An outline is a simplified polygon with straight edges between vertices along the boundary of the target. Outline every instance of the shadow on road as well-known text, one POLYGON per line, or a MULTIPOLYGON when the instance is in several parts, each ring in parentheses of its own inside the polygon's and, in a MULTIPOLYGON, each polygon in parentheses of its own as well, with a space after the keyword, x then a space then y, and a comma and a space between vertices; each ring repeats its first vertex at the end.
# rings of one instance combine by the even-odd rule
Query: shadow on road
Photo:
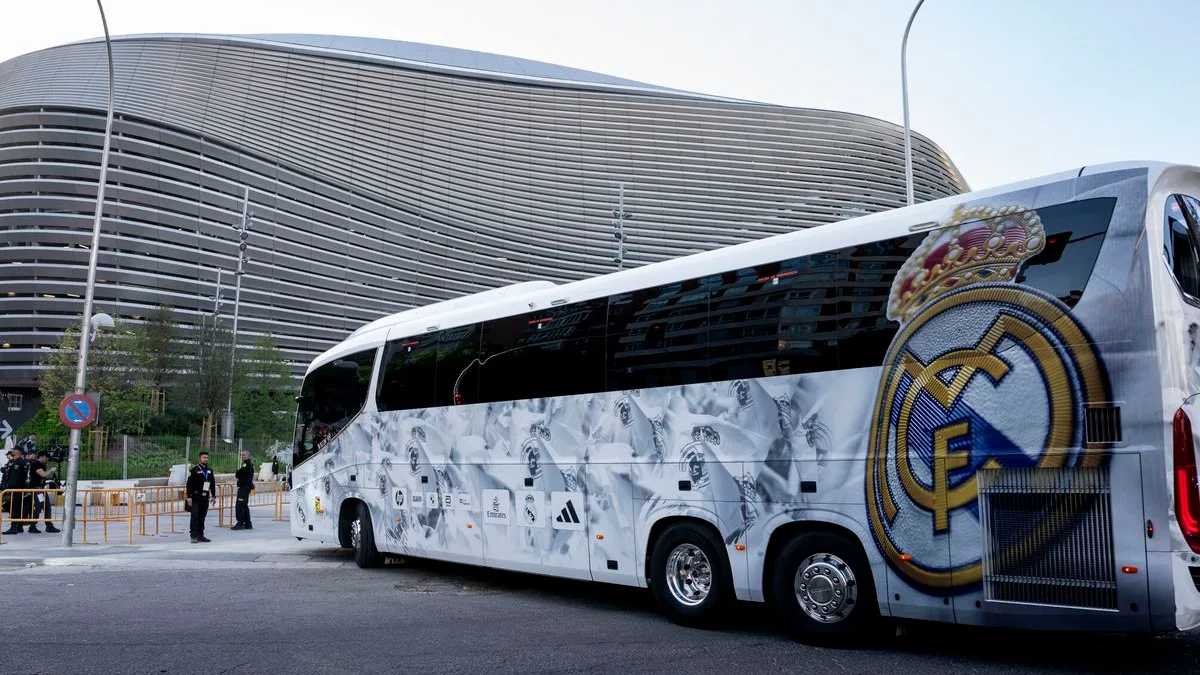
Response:
MULTIPOLYGON (((901 635, 896 635, 896 623, 889 622, 877 637, 855 649, 911 657, 953 658, 956 666, 965 671, 975 667, 1046 669, 1067 672, 1200 672, 1200 633, 1159 636, 1008 630, 905 621, 901 635)), ((649 590, 549 577, 406 557, 388 564, 383 572, 394 575, 396 591, 456 595, 519 593, 527 597, 542 597, 592 611, 618 613, 667 622, 658 612, 649 590)), ((793 644, 804 650, 804 641, 795 641, 776 621, 765 604, 737 603, 717 631, 728 634, 793 644)), ((352 561, 352 552, 340 551, 329 555, 352 561)))

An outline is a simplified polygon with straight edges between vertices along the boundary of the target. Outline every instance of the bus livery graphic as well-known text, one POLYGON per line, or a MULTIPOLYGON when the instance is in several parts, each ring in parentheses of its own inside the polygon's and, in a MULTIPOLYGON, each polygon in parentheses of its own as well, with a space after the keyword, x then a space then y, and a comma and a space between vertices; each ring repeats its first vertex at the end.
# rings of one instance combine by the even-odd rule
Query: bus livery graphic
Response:
POLYGON ((664 613, 687 625, 722 620, 732 600, 769 603, 787 627, 811 638, 862 636, 879 616, 1005 627, 1157 632, 1200 628, 1200 493, 1194 424, 1200 411, 1200 197, 1200 168, 1138 165, 1094 168, 656 264, 570 284, 511 287, 399 313, 363 327, 311 363, 301 388, 291 469, 293 535, 353 548, 359 566, 378 566, 385 555, 402 555, 651 589, 664 613))
POLYGON ((1104 451, 1084 447, 1081 411, 1088 405, 1108 400, 1107 377, 1092 340, 1065 305, 1048 294, 1020 283, 1022 266, 1045 249, 1045 233, 1037 212, 1017 206, 957 208, 948 224, 930 233, 897 273, 890 293, 887 318, 901 324, 885 359, 871 423, 865 486, 869 524, 877 545, 895 571, 915 586, 949 593, 977 588, 982 579, 977 471, 1031 467, 1049 469, 1099 466, 1106 459, 1104 451))

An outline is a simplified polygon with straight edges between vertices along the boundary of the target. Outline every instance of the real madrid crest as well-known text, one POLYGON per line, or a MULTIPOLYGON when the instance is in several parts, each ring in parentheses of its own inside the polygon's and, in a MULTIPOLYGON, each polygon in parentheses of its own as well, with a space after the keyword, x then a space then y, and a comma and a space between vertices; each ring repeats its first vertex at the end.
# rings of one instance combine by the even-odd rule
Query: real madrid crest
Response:
POLYGON ((982 581, 980 525, 975 474, 981 470, 1025 467, 1060 468, 1101 465, 1104 452, 1083 447, 1082 411, 1087 404, 1107 400, 1107 378, 1090 338, 1063 303, 1041 291, 1018 283, 1021 268, 1045 248, 1045 234, 1038 213, 1020 206, 957 208, 947 226, 931 232, 898 272, 892 287, 886 316, 901 324, 885 359, 871 424, 865 487, 868 516, 875 541, 893 569, 913 585, 942 592, 965 591, 982 581))

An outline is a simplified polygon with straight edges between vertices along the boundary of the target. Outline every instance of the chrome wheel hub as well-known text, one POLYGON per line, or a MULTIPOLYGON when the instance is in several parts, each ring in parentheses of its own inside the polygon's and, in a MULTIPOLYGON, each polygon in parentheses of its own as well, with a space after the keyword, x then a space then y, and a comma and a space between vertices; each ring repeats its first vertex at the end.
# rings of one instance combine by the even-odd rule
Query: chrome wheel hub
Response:
POLYGON ((805 613, 814 620, 823 623, 836 623, 848 617, 853 610, 857 597, 857 581, 850 566, 843 560, 832 554, 820 553, 808 557, 799 566, 796 574, 794 586, 797 601, 805 613))
POLYGON ((665 573, 667 586, 674 599, 685 606, 696 606, 704 602, 712 589, 713 575, 712 565, 701 549, 691 544, 681 544, 672 551, 667 560, 665 573))
POLYGON ((362 538, 362 528, 361 519, 356 517, 350 524, 350 535, 352 547, 356 551, 361 548, 362 538))

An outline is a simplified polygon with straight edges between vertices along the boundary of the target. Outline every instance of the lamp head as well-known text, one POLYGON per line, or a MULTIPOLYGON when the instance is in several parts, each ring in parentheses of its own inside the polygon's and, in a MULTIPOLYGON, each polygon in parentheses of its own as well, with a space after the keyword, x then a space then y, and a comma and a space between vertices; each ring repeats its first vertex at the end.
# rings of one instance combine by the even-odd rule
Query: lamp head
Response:
POLYGON ((99 313, 92 316, 90 320, 90 325, 93 331, 104 330, 108 330, 115 327, 115 323, 111 316, 105 313, 99 313))

